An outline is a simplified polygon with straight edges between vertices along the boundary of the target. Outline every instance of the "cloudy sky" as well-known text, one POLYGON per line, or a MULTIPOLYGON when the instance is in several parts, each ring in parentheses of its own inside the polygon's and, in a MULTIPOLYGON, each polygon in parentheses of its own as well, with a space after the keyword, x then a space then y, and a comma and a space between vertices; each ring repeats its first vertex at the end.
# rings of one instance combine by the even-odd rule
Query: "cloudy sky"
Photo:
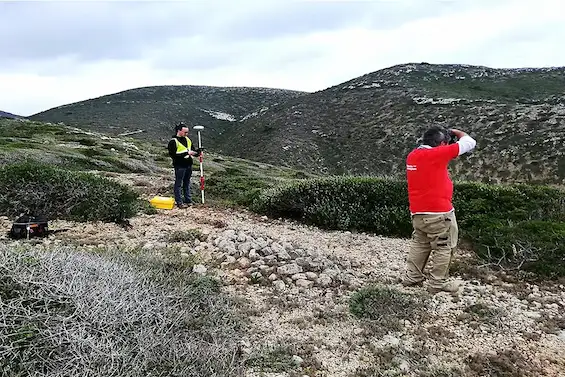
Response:
POLYGON ((361 75, 397 64, 413 62, 477 64, 500 68, 516 67, 565 66, 565 0, 357 0, 330 1, 312 0, 198 0, 149 2, 117 1, 23 1, 5 2, 0 0, 0 109, 25 116, 57 106, 141 86, 172 84, 275 87, 309 91, 321 90, 361 75))

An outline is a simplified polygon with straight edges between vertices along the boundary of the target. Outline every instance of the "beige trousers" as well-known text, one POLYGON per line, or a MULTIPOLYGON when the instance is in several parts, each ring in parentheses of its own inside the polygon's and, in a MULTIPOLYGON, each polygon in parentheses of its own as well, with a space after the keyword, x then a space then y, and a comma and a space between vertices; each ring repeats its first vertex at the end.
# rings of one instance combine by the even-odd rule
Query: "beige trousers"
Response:
POLYGON ((412 283, 417 283, 425 280, 424 271, 431 253, 431 269, 429 279, 430 287, 439 288, 446 282, 449 275, 449 267, 458 242, 458 228, 455 215, 453 211, 445 214, 417 214, 412 216, 413 230, 409 254, 407 260, 405 281, 412 283))

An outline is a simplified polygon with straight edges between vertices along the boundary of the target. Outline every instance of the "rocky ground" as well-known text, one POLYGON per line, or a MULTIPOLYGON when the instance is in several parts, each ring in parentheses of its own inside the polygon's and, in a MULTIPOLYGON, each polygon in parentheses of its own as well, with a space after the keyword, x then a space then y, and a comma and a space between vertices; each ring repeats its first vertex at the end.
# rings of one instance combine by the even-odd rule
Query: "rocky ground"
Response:
MULTIPOLYGON (((373 235, 326 231, 282 220, 272 220, 246 212, 197 205, 187 209, 159 210, 157 214, 139 216, 131 220, 131 228, 101 223, 77 224, 64 221, 51 221, 50 229, 68 229, 50 236, 44 243, 72 243, 85 248, 116 247, 127 249, 145 248, 159 253, 174 245, 181 258, 198 258, 192 271, 220 277, 233 295, 241 299, 243 310, 250 320, 246 338, 241 339, 241 352, 248 360, 248 376, 561 376, 565 376, 565 288, 560 284, 532 285, 484 271, 480 275, 463 278, 464 287, 456 297, 445 293, 430 296, 423 287, 405 288, 398 283, 408 246, 407 240, 386 238, 373 235), (350 312, 350 301, 357 290, 372 287, 382 300, 372 303, 372 315, 361 319, 350 312)), ((0 224, 3 235, 9 230, 10 220, 2 217, 0 224)))

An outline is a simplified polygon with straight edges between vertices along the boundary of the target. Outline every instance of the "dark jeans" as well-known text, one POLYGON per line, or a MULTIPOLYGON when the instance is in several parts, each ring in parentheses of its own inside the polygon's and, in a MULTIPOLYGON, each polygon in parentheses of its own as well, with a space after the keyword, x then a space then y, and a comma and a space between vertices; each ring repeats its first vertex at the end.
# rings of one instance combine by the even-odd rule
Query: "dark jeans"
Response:
POLYGON ((183 203, 181 191, 181 185, 184 190, 184 203, 190 203, 191 201, 190 179, 192 174, 192 167, 191 166, 187 167, 175 167, 175 178, 174 189, 175 203, 179 204, 183 203))

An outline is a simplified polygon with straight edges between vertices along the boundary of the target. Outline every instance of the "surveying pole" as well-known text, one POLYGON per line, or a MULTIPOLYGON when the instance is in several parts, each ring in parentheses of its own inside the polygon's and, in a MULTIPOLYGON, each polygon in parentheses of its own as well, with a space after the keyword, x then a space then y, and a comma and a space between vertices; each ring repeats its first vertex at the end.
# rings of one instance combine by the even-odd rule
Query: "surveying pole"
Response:
POLYGON ((203 205, 205 201, 204 196, 204 184, 205 180, 203 170, 203 155, 201 139, 201 133, 200 131, 204 129, 204 126, 200 126, 198 125, 193 127, 196 131, 197 129, 199 147, 200 153, 199 157, 200 173, 200 181, 201 201, 203 205))

